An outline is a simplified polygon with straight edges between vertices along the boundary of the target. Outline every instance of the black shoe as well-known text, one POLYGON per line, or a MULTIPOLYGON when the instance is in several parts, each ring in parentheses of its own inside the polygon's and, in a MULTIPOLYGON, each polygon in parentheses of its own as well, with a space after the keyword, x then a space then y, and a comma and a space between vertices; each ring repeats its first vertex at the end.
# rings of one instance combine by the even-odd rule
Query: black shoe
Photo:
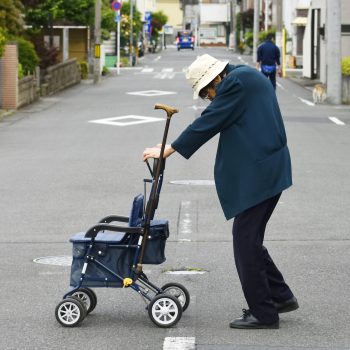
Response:
POLYGON ((284 313, 293 311, 298 309, 299 307, 297 299, 293 296, 293 297, 284 302, 280 303, 276 303, 274 304, 276 309, 277 309, 278 313, 284 313))
POLYGON ((252 315, 249 310, 243 309, 243 314, 241 317, 234 320, 230 323, 230 327, 232 328, 243 329, 279 329, 279 323, 278 319, 277 322, 270 324, 265 324, 261 322, 252 315))

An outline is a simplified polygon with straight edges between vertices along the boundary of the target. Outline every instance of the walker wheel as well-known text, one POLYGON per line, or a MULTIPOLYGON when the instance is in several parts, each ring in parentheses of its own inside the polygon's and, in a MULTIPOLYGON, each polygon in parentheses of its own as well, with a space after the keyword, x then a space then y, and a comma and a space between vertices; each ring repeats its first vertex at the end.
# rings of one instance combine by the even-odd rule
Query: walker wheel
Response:
POLYGON ((77 297, 84 303, 88 314, 94 310, 97 304, 97 297, 95 293, 92 289, 88 288, 80 288, 71 295, 77 297))
POLYGON ((159 327, 163 328, 167 328, 172 326, 176 324, 181 318, 182 314, 182 309, 181 305, 179 301, 176 297, 170 295, 164 294, 159 294, 154 297, 151 301, 148 306, 148 312, 149 316, 153 323, 154 323, 159 327))
POLYGON ((161 289, 167 294, 176 297, 179 301, 182 307, 182 311, 184 312, 188 307, 190 303, 190 295, 188 291, 182 284, 173 282, 175 283, 168 283, 164 285, 161 289))
POLYGON ((56 307, 55 311, 55 315, 57 320, 62 326, 67 327, 73 327, 78 325, 85 317, 87 313, 84 303, 78 298, 73 296, 70 296, 60 302, 56 307))

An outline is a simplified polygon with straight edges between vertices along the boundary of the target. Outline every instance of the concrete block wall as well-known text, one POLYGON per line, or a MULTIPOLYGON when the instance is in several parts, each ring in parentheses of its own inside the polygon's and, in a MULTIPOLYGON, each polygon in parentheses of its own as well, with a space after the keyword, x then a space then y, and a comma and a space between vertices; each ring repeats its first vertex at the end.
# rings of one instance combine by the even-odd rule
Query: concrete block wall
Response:
POLYGON ((43 82, 41 85, 41 96, 51 95, 70 86, 80 83, 81 78, 80 69, 77 63, 77 59, 71 59, 50 67, 45 71, 44 76, 43 82))
POLYGON ((37 82, 34 76, 29 76, 22 78, 18 83, 18 101, 17 108, 27 105, 39 99, 40 93, 40 92, 37 86, 37 82))

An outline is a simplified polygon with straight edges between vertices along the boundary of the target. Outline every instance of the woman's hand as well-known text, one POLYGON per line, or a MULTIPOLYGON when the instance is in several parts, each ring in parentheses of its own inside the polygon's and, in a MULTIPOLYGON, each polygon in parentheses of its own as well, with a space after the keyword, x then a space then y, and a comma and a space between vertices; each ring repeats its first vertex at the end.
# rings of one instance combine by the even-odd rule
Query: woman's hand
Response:
MULTIPOLYGON (((161 144, 157 144, 156 147, 146 148, 143 153, 143 161, 144 161, 149 158, 160 158, 161 144)), ((175 152, 175 150, 170 146, 172 145, 165 145, 164 154, 164 158, 166 158, 170 156, 171 154, 175 152)))

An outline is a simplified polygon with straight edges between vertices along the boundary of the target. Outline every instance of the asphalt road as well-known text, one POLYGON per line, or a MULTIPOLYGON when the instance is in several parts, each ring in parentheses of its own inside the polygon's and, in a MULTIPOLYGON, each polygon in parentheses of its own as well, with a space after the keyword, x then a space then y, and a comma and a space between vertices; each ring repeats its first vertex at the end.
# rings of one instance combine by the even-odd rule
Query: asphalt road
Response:
POLYGON ((285 122, 292 159, 294 186, 285 192, 270 222, 266 236, 266 245, 299 300, 300 310, 281 316, 280 329, 251 331, 229 329, 228 323, 246 307, 234 265, 232 254, 231 221, 224 220, 212 181, 217 137, 207 143, 188 161, 175 154, 167 162, 166 173, 157 217, 170 220, 171 235, 166 248, 167 261, 161 265, 147 265, 146 272, 158 286, 171 281, 183 283, 191 293, 191 304, 176 327, 168 329, 157 328, 150 320, 140 297, 129 289, 96 289, 99 305, 77 328, 62 328, 55 319, 53 310, 69 287, 69 266, 33 263, 34 259, 42 257, 62 257, 63 262, 69 260, 72 245, 67 241, 75 232, 84 231, 108 214, 128 215, 133 197, 143 191, 142 179, 148 176, 148 171, 141 159, 142 150, 161 141, 164 125, 165 112, 153 109, 155 102, 164 103, 179 108, 181 112, 173 117, 169 135, 170 142, 204 109, 205 103, 192 100, 191 88, 185 80, 184 69, 200 54, 209 53, 220 59, 229 59, 232 64, 250 63, 250 57, 241 57, 223 49, 201 49, 177 52, 174 48, 168 48, 164 53, 147 55, 136 68, 122 70, 120 76, 108 76, 99 86, 83 83, 25 108, 0 123, 0 230, 1 264, 0 349, 146 349, 250 350, 273 349, 350 349, 350 275, 349 215, 350 209, 350 108, 346 106, 312 105, 310 91, 286 79, 279 79, 277 92, 285 122), (195 275, 167 275, 166 269, 201 268, 206 273, 195 275), (111 118, 114 123, 128 123, 144 120, 144 117, 163 118, 152 122, 126 125, 101 124, 101 119, 111 118), (208 180, 205 186, 175 184, 183 180, 208 180))

